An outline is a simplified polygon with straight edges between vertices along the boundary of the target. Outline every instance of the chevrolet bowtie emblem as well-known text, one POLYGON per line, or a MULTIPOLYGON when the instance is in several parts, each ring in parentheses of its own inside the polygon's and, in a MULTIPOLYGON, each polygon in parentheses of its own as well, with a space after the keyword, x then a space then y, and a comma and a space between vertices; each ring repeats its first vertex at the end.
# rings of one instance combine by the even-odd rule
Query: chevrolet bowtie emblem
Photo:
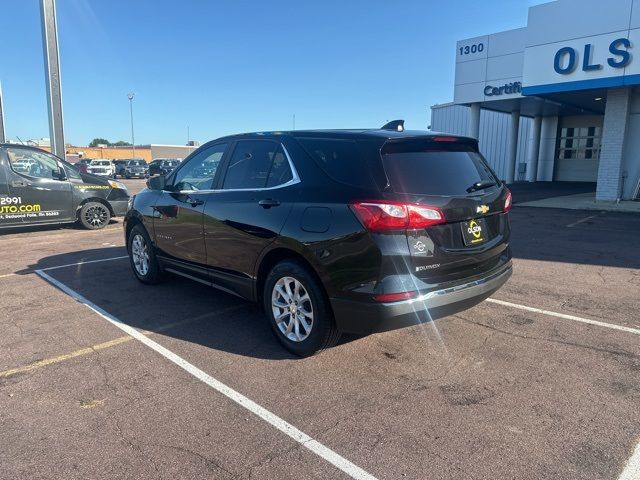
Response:
POLYGON ((476 212, 479 213, 485 214, 489 211, 489 207, 486 205, 481 205, 477 207, 476 212))

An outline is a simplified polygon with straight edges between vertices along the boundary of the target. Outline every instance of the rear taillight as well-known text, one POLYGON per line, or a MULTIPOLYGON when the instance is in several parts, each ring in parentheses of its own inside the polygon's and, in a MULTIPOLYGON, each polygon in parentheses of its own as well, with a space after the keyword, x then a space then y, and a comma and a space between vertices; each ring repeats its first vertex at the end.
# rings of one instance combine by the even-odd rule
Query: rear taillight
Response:
POLYGON ((444 223, 445 219, 444 213, 437 207, 422 205, 397 202, 381 201, 363 201, 350 204, 352 209, 365 228, 369 231, 376 232, 389 230, 410 229, 420 229, 439 224, 444 223))
POLYGON ((509 212, 512 206, 512 195, 511 191, 507 189, 507 193, 504 204, 503 210, 505 213, 509 212))

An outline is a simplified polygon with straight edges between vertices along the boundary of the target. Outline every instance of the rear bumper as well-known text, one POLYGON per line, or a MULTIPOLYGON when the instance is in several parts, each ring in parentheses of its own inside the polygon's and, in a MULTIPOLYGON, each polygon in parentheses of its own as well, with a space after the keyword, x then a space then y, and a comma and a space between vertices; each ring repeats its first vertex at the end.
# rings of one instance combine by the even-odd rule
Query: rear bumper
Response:
POLYGON ((510 261, 499 269, 481 278, 461 284, 442 289, 429 292, 410 300, 388 303, 365 302, 330 298, 338 329, 345 333, 365 334, 395 329, 419 324, 454 314, 472 307, 481 302, 495 292, 508 280, 512 273, 512 265, 510 261))

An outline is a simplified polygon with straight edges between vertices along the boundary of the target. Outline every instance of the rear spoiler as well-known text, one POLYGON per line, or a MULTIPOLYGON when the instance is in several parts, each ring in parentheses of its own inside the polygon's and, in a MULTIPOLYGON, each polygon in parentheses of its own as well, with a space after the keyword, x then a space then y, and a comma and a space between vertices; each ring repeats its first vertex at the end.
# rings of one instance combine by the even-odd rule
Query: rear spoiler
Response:
POLYGON ((407 137, 391 138, 386 140, 380 151, 384 153, 430 150, 467 150, 479 151, 478 140, 470 137, 457 136, 444 134, 437 134, 433 135, 424 135, 407 137))

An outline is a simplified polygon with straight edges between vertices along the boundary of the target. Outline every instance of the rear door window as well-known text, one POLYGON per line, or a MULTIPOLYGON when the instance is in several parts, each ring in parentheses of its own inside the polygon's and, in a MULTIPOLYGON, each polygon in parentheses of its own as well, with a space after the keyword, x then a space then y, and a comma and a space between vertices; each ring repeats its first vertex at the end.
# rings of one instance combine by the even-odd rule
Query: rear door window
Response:
POLYGON ((287 158, 281 145, 275 142, 259 140, 244 140, 238 142, 229 161, 223 183, 222 188, 227 190, 240 189, 255 189, 270 188, 286 184, 294 178, 287 158))
POLYGON ((465 196, 477 191, 499 185, 499 181, 479 152, 466 148, 459 148, 435 149, 431 148, 417 150, 393 146, 387 151, 383 152, 383 164, 392 187, 397 193, 451 196, 465 196))
POLYGON ((386 178, 381 168, 380 151, 380 141, 360 141, 330 138, 306 138, 302 137, 297 140, 321 169, 334 180, 344 184, 367 188, 384 188, 386 184, 386 178))

